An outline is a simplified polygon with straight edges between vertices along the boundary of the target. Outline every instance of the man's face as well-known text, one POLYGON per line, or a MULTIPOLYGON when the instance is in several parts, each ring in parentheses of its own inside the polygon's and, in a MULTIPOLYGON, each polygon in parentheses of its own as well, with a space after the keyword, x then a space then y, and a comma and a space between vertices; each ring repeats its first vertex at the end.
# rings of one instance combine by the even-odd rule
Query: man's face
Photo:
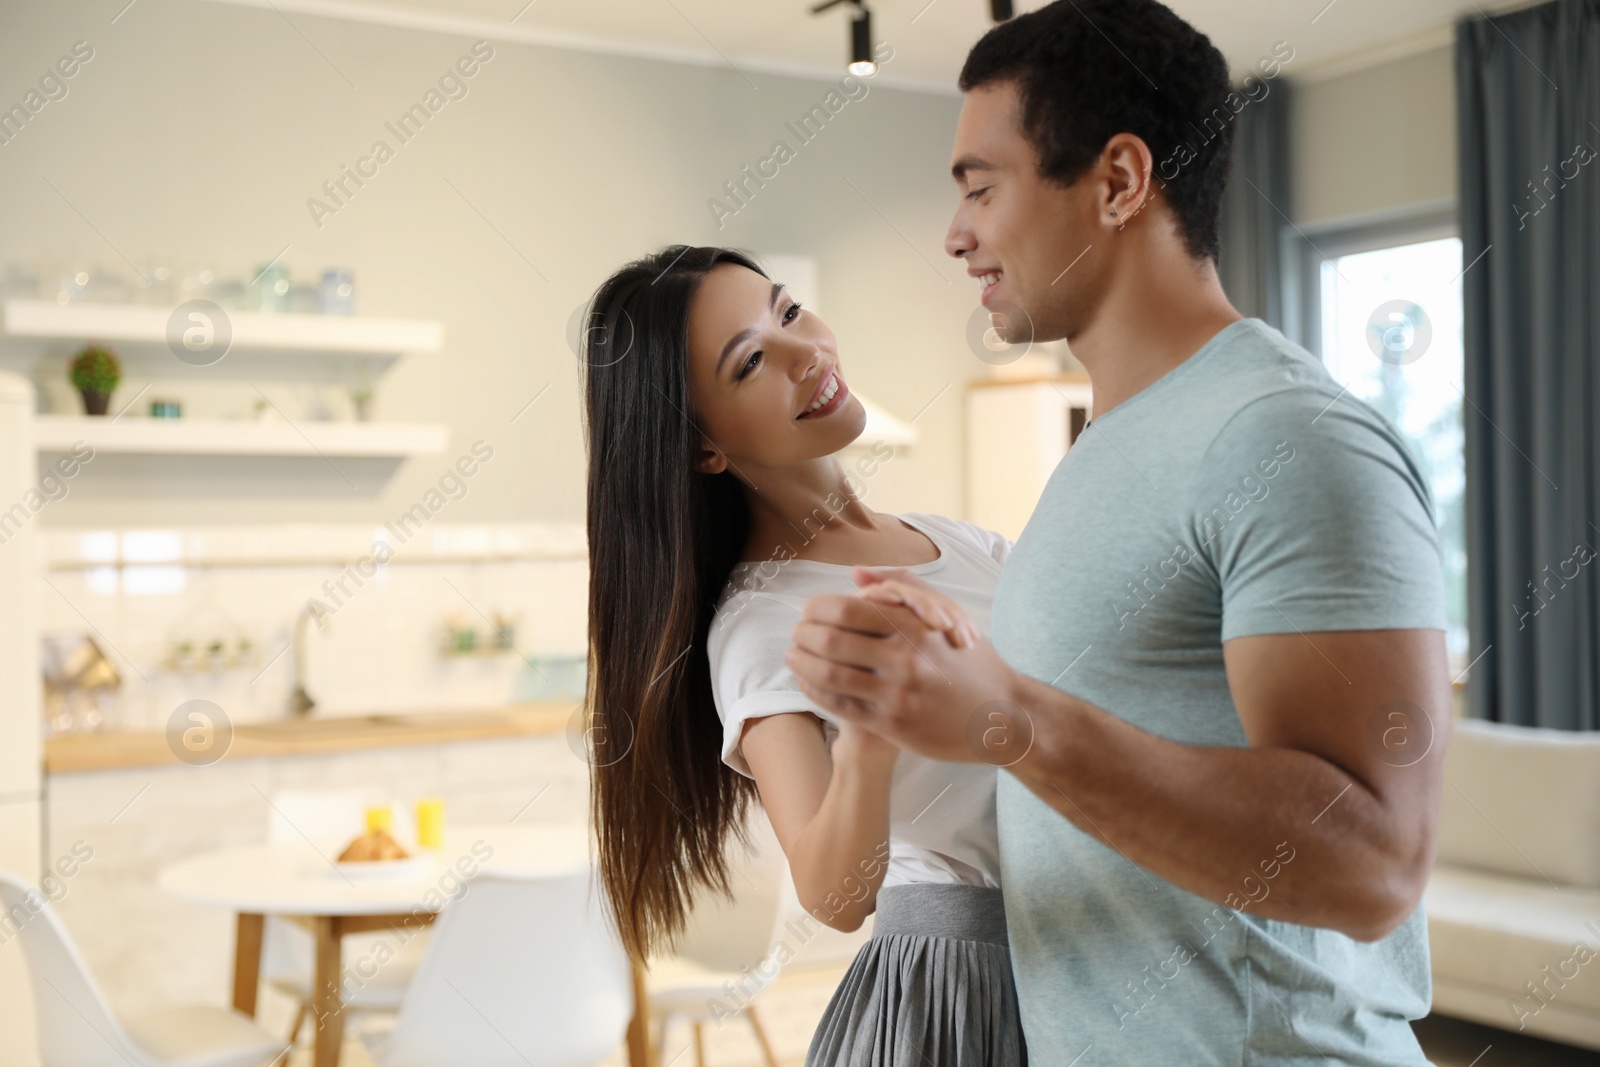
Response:
POLYGON ((948 254, 966 261, 969 275, 986 279, 981 292, 981 301, 994 317, 1001 338, 1012 343, 1026 342, 1029 322, 1034 340, 1069 339, 1085 327, 1098 297, 1097 270, 1099 259, 1092 247, 1099 235, 1093 191, 1096 167, 1070 187, 1050 182, 1038 175, 1038 153, 1023 134, 1019 94, 1014 82, 1006 81, 968 91, 958 122, 952 156, 952 172, 962 196, 944 243, 948 254))

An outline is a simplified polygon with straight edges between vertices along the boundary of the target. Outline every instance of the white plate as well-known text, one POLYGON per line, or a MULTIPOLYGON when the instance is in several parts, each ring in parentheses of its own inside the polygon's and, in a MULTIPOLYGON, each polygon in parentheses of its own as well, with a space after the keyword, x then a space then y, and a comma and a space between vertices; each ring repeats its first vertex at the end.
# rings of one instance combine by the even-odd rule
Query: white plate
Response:
POLYGON ((376 880, 422 878, 429 875, 433 868, 433 857, 423 854, 398 860, 334 862, 334 867, 338 873, 352 880, 376 880))

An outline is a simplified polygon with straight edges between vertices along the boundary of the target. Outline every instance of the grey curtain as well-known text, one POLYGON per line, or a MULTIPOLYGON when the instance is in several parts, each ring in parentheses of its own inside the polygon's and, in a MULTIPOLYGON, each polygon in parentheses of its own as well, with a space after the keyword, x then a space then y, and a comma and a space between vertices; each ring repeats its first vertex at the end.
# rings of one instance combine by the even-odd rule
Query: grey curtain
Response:
POLYGON ((1579 730, 1600 729, 1600 443, 1600 70, 1600 0, 1560 0, 1491 19, 1476 18, 1459 23, 1456 40, 1464 323, 1468 600, 1472 646, 1468 704, 1471 715, 1491 720, 1579 730))
POLYGON ((1266 95, 1251 101, 1235 116, 1233 163, 1221 211, 1219 274, 1228 298, 1243 315, 1259 318, 1280 330, 1286 330, 1280 232, 1289 219, 1288 116, 1289 85, 1281 78, 1259 82, 1267 88, 1266 95))

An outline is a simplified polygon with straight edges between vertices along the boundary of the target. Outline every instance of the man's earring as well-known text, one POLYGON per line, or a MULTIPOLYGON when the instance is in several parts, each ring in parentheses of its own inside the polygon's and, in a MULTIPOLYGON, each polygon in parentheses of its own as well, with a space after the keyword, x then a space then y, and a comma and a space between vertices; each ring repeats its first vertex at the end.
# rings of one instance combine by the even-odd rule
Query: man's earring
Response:
POLYGON ((1115 209, 1113 207, 1110 211, 1110 216, 1115 217, 1117 213, 1115 209))

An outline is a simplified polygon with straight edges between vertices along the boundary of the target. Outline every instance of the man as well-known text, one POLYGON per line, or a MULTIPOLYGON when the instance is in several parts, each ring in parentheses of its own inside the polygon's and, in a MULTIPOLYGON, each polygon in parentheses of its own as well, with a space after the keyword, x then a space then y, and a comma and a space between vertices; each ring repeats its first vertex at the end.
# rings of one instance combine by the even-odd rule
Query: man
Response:
POLYGON ((936 758, 998 762, 1003 889, 1030 1059, 1041 1064, 1424 1064, 1408 1021, 1427 1013, 1431 990, 1422 894, 1432 857, 1449 712, 1441 569, 1428 486, 1393 427, 1337 386, 1311 355, 1229 305, 1217 279, 1218 213, 1232 143, 1226 65, 1210 41, 1154 0, 1063 0, 992 29, 966 59, 952 170, 962 196, 945 244, 984 284, 982 302, 1041 339, 1066 338, 1093 381, 1093 420, 1055 472, 1007 563, 994 601, 992 642, 958 649, 904 608, 843 596, 811 600, 788 658, 812 698, 908 748, 936 758))

